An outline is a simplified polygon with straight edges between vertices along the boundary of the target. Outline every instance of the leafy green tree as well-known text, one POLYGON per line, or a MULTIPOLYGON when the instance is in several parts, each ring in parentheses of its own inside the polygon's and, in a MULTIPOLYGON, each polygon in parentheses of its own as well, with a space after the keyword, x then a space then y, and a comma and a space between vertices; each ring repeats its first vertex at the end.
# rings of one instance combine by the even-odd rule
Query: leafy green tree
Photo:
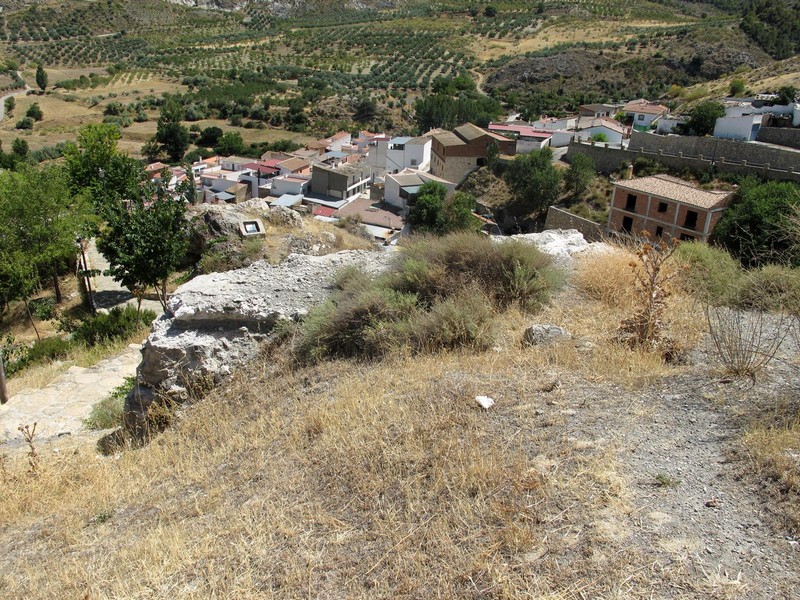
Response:
POLYGON ((484 16, 489 17, 487 18, 492 18, 496 17, 497 13, 497 9, 493 6, 491 5, 487 5, 484 9, 484 16))
POLYGON ((99 237, 96 245, 111 265, 107 273, 131 291, 138 300, 140 310, 142 297, 147 288, 152 287, 165 311, 167 310, 167 282, 170 275, 175 272, 185 256, 189 244, 188 224, 185 218, 185 203, 183 198, 173 199, 166 189, 158 183, 148 183, 140 187, 137 195, 129 200, 127 207, 120 205, 109 215, 108 224, 99 237))
POLYGON ((224 156, 228 156, 242 154, 245 152, 246 148, 241 135, 239 132, 226 132, 219 140, 214 149, 217 154, 224 156))
POLYGON ((222 136, 224 131, 220 128, 215 126, 211 126, 202 130, 197 140, 197 145, 207 147, 214 147, 222 136))
POLYGON ((476 206, 476 201, 473 195, 463 192, 457 192, 445 200, 442 212, 442 228, 441 233, 447 233, 464 230, 471 231, 477 231, 481 229, 482 223, 473 212, 476 206))
POLYGON ((476 204, 475 197, 461 191, 447 198, 447 188, 439 182, 427 182, 420 187, 415 205, 411 207, 408 220, 413 229, 418 232, 434 233, 439 235, 459 230, 467 230, 478 231, 482 225, 480 221, 473 213, 476 204))
POLYGON ((154 137, 148 140, 141 148, 141 154, 150 162, 156 162, 160 158, 162 153, 162 149, 160 145, 154 137))
POLYGON ((508 167, 504 175, 505 180, 514 194, 517 201, 527 211, 531 213, 540 213, 558 200, 560 192, 561 176, 552 163, 552 151, 549 147, 544 149, 517 156, 508 167))
POLYGON ((420 188, 418 192, 415 204, 410 209, 408 217, 409 224, 415 231, 424 232, 441 232, 443 225, 443 221, 442 212, 447 194, 447 188, 440 183, 431 181, 423 184, 420 188))
POLYGON ((784 86, 778 89, 778 98, 775 103, 781 105, 786 105, 790 104, 794 102, 798 95, 798 91, 796 87, 792 86, 784 86))
POLYGON ((159 119, 157 123, 156 140, 163 146, 164 150, 173 162, 180 161, 183 157, 190 144, 190 137, 188 129, 181 124, 184 115, 182 107, 175 100, 169 100, 162 106, 159 119))
POLYGON ((36 82, 40 89, 44 92, 48 84, 48 76, 42 64, 40 62, 37 66, 35 78, 36 82))
POLYGON ((33 129, 34 125, 34 120, 29 117, 24 117, 16 123, 15 128, 25 130, 33 129))
POLYGON ((81 194, 91 200, 98 215, 104 217, 121 202, 137 194, 139 188, 146 178, 141 164, 136 160, 119 152, 117 148, 117 142, 120 137, 119 129, 115 125, 105 124, 93 124, 82 128, 78 135, 78 144, 68 143, 64 150, 64 155, 70 187, 73 194, 81 194))
POLYGON ((43 118, 43 112, 41 108, 38 103, 34 102, 26 111, 26 116, 37 121, 41 121, 43 118))
POLYGON ((12 143, 12 152, 17 156, 21 158, 27 157, 29 153, 29 145, 27 141, 20 138, 15 138, 12 143))
POLYGON ((754 179, 747 179, 739 188, 732 204, 723 214, 714 230, 714 239, 723 245, 747 267, 761 266, 769 262, 782 262, 789 261, 796 265, 800 264, 800 258, 797 254, 788 219, 800 205, 800 185, 788 182, 775 182, 761 183, 754 179))
POLYGON ((594 161, 587 154, 577 153, 571 159, 570 166, 564 175, 564 183, 567 190, 575 196, 577 196, 585 192, 589 185, 596 175, 596 169, 594 161))
POLYGON ((75 240, 77 235, 85 230, 92 219, 86 203, 79 197, 70 195, 67 174, 62 166, 52 165, 37 167, 22 165, 14 172, 5 171, 0 177, 0 220, 4 225, 0 246, 1 253, 13 262, 10 268, 11 278, 22 285, 21 297, 25 302, 42 277, 51 277, 57 303, 63 301, 59 282, 59 275, 68 269, 75 252, 75 240), (14 262, 19 258, 18 252, 22 252, 29 268, 23 268, 14 262))
POLYGON ((607 143, 608 139, 606 134, 602 132, 598 132, 598 133, 592 135, 590 139, 594 142, 601 143, 607 143))
POLYGON ((741 78, 736 78, 730 82, 729 93, 732 97, 736 97, 740 96, 745 92, 746 86, 745 81, 741 78))
POLYGON ((687 123, 687 127, 699 136, 709 135, 713 132, 717 119, 725 116, 725 108, 723 104, 715 101, 705 101, 694 108, 690 113, 690 118, 687 123))
POLYGON ((16 105, 14 96, 9 96, 4 103, 4 108, 7 116, 12 115, 15 109, 16 105))

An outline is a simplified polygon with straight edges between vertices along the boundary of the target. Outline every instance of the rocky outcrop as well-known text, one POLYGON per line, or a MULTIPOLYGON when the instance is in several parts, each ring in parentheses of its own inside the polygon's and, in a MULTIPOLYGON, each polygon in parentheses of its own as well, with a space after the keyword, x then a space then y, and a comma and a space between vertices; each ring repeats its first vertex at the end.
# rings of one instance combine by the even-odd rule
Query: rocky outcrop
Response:
POLYGON ((611 246, 604 243, 589 243, 580 232, 574 229, 563 230, 556 229, 548 230, 538 233, 522 234, 505 237, 495 238, 501 240, 517 240, 522 242, 535 244, 543 252, 551 256, 555 265, 561 268, 570 269, 573 265, 575 256, 590 252, 606 252, 611 250, 611 246))
POLYGON ((243 269, 200 276, 178 288, 169 300, 171 316, 165 314, 154 322, 151 332, 142 350, 143 358, 137 372, 138 385, 126 400, 126 427, 133 432, 141 432, 145 424, 145 416, 151 403, 159 397, 180 401, 186 398, 190 388, 197 383, 217 384, 237 367, 255 358, 265 337, 280 320, 299 318, 328 296, 333 277, 339 268, 354 265, 374 274, 382 270, 389 259, 385 253, 365 251, 346 251, 322 256, 292 255, 276 266, 262 261, 243 269))
MULTIPOLYGON (((385 268, 390 258, 385 252, 345 251, 323 255, 293 254, 276 266, 261 260, 246 268, 200 276, 178 288, 169 301, 169 312, 156 321, 142 351, 143 359, 137 372, 138 387, 126 400, 126 424, 129 430, 139 433, 145 427, 147 410, 158 397, 179 401, 186 399, 194 384, 210 385, 217 384, 238 367, 254 359, 259 353, 261 344, 279 321, 299 319, 328 296, 335 273, 342 267, 355 266, 375 275, 385 268)), ((604 248, 606 244, 589 244, 576 230, 554 230, 536 234, 529 234, 496 239, 499 244, 511 238, 535 244, 544 252, 554 256, 556 264, 568 268, 576 254, 604 248)), ((526 343, 545 343, 560 336, 558 329, 546 325, 544 330, 526 334, 526 343)))

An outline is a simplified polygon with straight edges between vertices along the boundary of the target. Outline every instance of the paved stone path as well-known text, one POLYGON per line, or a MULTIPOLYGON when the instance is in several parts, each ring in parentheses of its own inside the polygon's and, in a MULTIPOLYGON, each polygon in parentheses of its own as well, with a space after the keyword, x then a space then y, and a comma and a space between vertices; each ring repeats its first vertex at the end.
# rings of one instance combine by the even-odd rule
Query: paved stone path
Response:
POLYGON ((22 439, 17 429, 21 425, 37 423, 36 436, 39 440, 49 439, 68 432, 73 435, 83 429, 82 421, 90 414, 93 405, 108 396, 113 389, 124 383, 126 377, 134 375, 141 358, 140 345, 131 344, 122 354, 103 360, 89 368, 73 366, 56 381, 44 388, 35 390, 25 390, 11 397, 8 403, 0 406, 0 448, 7 444, 18 445, 22 439))
MULTIPOLYGON (((87 261, 90 269, 100 270, 100 273, 92 277, 92 285, 94 293, 95 307, 108 309, 118 306, 129 304, 136 306, 136 301, 130 292, 111 277, 101 273, 109 268, 109 263, 97 249, 94 238, 87 243, 85 252, 87 261)), ((158 316, 163 312, 162 306, 158 301, 145 299, 142 303, 142 309, 149 309, 155 311, 158 316)))

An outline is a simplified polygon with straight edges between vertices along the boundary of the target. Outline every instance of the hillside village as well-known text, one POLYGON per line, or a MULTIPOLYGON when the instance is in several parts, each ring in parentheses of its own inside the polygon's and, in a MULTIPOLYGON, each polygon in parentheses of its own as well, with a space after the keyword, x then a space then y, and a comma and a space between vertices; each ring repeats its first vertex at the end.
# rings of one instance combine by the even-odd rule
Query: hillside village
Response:
POLYGON ((93 3, 28 5, 22 0, 0 9, 0 134, 14 137, 0 157, 0 598, 463 598, 508 600, 605 598, 792 599, 800 588, 800 68, 794 3, 555 1, 464 6, 359 2, 331 8, 315 2, 108 2, 101 16, 93 3), (106 75, 84 73, 102 63, 106 75))
MULTIPOLYGON (((643 99, 620 104, 583 105, 577 115, 526 122, 513 115, 503 122, 492 122, 483 128, 467 122, 451 131, 434 129, 416 137, 390 135, 362 130, 356 135, 343 131, 290 152, 266 152, 258 160, 237 156, 212 156, 190 165, 198 203, 232 204, 262 198, 271 206, 281 206, 333 223, 345 218, 359 222, 379 243, 396 243, 401 233, 410 231, 405 222, 423 183, 436 181, 452 195, 476 169, 487 166, 493 152, 500 163, 513 161, 515 156, 550 148, 568 163, 577 154, 587 154, 602 173, 609 174, 632 167, 638 158, 648 159, 677 171, 729 173, 781 181, 800 181, 800 103, 777 104, 778 95, 763 94, 752 98, 724 98, 724 116, 715 119, 710 137, 700 138, 686 127, 691 117, 672 114, 666 106, 643 99)), ((658 238, 707 241, 733 194, 698 191, 691 181, 652 175, 659 180, 615 181, 608 220, 600 226, 569 217, 569 225, 594 238, 601 233, 630 233, 645 231, 658 238), (646 194, 638 212, 630 193, 638 191, 646 194), (657 208, 649 207, 655 197, 660 202, 657 208)), ((166 178, 172 191, 189 176, 186 167, 155 162, 145 166, 152 179, 166 178)), ((490 207, 482 206, 473 208, 487 233, 503 233, 490 207)), ((563 215, 554 213, 550 223, 563 223, 563 215)))

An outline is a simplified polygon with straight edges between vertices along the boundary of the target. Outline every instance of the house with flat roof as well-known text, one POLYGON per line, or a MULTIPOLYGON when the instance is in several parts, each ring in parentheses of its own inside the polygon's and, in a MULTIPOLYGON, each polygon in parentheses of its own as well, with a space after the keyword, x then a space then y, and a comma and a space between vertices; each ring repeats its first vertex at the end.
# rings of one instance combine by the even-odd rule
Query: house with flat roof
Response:
POLYGON ((420 187, 426 183, 432 181, 440 183, 446 187, 449 195, 454 192, 457 184, 429 173, 413 169, 407 168, 396 174, 388 174, 385 179, 384 190, 384 201, 407 214, 409 207, 414 206, 420 187))
POLYGON ((412 168, 426 172, 430 168, 432 138, 424 137, 396 137, 389 139, 380 139, 368 148, 366 163, 378 172, 396 173, 406 168, 412 168))
POLYGON ((460 183, 471 171, 486 164, 488 149, 493 144, 497 146, 500 154, 514 155, 516 148, 516 141, 501 135, 494 133, 470 123, 466 123, 452 131, 437 132, 432 134, 431 174, 453 182, 460 183))
POLYGON ((653 239, 669 239, 707 241, 722 214, 729 204, 734 192, 703 190, 693 184, 664 174, 618 181, 614 186, 607 227, 609 232, 639 235, 646 230, 653 239))
POLYGON ((362 162, 343 163, 336 167, 321 165, 315 166, 311 175, 311 193, 325 197, 331 198, 336 201, 341 200, 349 201, 366 191, 371 178, 369 167, 362 162))

